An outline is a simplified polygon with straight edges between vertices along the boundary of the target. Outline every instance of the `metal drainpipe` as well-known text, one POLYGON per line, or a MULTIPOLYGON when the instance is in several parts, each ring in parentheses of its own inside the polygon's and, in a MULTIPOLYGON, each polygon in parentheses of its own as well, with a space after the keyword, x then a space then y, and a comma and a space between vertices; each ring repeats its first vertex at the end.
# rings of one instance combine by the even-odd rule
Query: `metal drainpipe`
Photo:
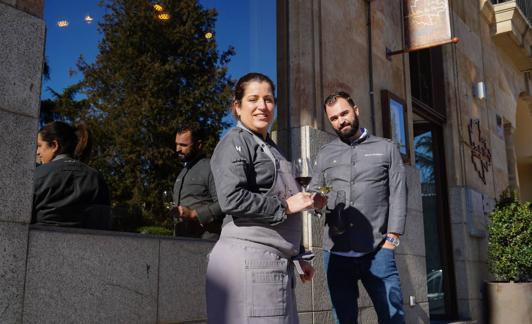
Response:
POLYGON ((368 59, 369 81, 369 87, 370 105, 371 121, 372 131, 373 135, 377 135, 376 132, 375 111, 374 94, 373 69, 372 48, 372 38, 371 15, 371 0, 366 0, 368 5, 367 6, 367 23, 368 45, 368 59))

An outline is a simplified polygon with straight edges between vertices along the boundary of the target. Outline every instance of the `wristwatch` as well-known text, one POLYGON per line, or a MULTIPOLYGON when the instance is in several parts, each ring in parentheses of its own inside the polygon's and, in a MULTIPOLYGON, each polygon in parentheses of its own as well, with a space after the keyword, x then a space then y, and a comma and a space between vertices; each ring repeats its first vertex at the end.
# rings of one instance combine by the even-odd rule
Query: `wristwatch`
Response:
POLYGON ((385 239, 387 241, 394 245, 396 247, 398 247, 400 243, 400 242, 399 238, 388 236, 386 236, 385 239))

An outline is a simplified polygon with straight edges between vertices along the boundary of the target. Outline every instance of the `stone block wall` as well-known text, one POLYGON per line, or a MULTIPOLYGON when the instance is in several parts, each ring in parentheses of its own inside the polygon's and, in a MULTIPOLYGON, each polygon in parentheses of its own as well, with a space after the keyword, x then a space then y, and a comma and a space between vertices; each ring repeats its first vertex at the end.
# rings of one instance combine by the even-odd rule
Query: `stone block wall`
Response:
MULTIPOLYGON (((483 312, 483 283, 491 278, 487 268, 487 243, 486 230, 487 216, 499 194, 509 185, 509 172, 508 143, 503 128, 505 123, 515 126, 516 110, 521 92, 526 90, 523 74, 516 67, 508 56, 498 47, 493 38, 493 21, 491 5, 486 1, 470 0, 460 1, 454 0, 450 2, 453 36, 460 37, 460 42, 454 46, 443 48, 448 122, 445 127, 446 143, 445 151, 447 159, 451 229, 458 312, 460 318, 476 320, 480 322, 485 319, 483 312), (472 148, 469 137, 468 125, 471 119, 480 119, 480 131, 491 154, 491 162, 485 174, 485 183, 472 162, 472 148), (487 91, 484 99, 477 98, 473 92, 473 86, 479 82, 484 82, 487 91), (473 196, 481 197, 485 204, 482 210, 471 211, 473 196), (497 129, 497 115, 502 118, 502 128, 497 129)), ((474 139, 479 142, 475 129, 474 139)))
POLYGON ((42 1, 0 0, 0 148, 5 155, 0 164, 0 323, 18 323, 22 322, 24 285, 28 239, 28 223, 30 222, 33 175, 35 164, 35 140, 39 110, 45 27, 42 18, 42 1))
MULTIPOLYGON (((6 318, 1 323, 63 323, 70 322, 95 323, 206 323, 205 278, 208 255, 215 242, 194 239, 174 238, 78 229, 64 229, 33 226, 30 230, 24 297, 23 320, 6 318)), ((323 256, 319 253, 313 264, 317 270, 316 278, 312 284, 302 284, 298 279, 296 293, 301 323, 332 323, 331 309, 323 269, 323 256)))

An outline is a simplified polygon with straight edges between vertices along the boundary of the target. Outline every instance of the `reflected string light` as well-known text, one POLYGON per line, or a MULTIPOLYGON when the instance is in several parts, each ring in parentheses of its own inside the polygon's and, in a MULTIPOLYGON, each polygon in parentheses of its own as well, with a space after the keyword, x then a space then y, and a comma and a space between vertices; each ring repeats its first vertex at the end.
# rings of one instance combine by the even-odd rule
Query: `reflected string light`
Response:
POLYGON ((160 20, 169 20, 171 18, 170 14, 166 13, 162 13, 158 14, 157 18, 160 20))
POLYGON ((161 12, 165 9, 164 8, 162 5, 158 4, 154 4, 153 6, 154 10, 156 10, 157 12, 161 12))
POLYGON ((57 26, 61 28, 64 28, 69 26, 69 22, 66 20, 61 20, 57 22, 57 26))
POLYGON ((87 24, 91 24, 93 20, 93 19, 90 15, 86 15, 84 18, 84 20, 87 24))

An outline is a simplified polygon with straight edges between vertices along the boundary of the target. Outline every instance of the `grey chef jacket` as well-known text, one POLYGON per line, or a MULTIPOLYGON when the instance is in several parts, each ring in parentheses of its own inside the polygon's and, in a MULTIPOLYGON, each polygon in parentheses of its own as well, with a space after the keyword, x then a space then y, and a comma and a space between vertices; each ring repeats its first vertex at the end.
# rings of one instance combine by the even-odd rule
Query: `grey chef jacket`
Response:
POLYGON ((285 257, 289 257, 299 254, 302 231, 301 215, 286 215, 283 205, 285 197, 281 197, 273 190, 276 186, 280 165, 287 162, 279 152, 276 145, 269 136, 264 140, 246 128, 239 122, 237 126, 229 131, 226 135, 218 144, 211 159, 211 166, 217 188, 218 198, 222 211, 231 216, 225 219, 221 237, 233 238, 267 245, 275 248, 282 252, 285 257))
POLYGON ((335 252, 345 252, 354 251, 362 253, 367 253, 375 250, 381 245, 386 234, 390 232, 403 234, 405 228, 407 195, 404 166, 398 149, 394 143, 389 140, 370 135, 352 144, 345 143, 339 138, 323 146, 318 153, 311 183, 309 185, 309 191, 319 191, 319 187, 325 183, 333 188, 326 207, 330 210, 334 209, 336 194, 340 189, 346 192, 346 204, 342 214, 343 221, 346 230, 341 235, 330 230, 335 217, 326 217, 326 222, 323 249, 335 252))
MULTIPOLYGON (((194 159, 186 163, 178 175, 175 182, 173 192, 173 199, 176 204, 195 209, 198 215, 198 219, 203 225, 206 230, 211 233, 220 233, 221 224, 224 216, 219 206, 216 193, 216 189, 210 166, 210 160, 199 155, 194 159)), ((196 236, 200 236, 202 232, 198 232, 196 236)), ((188 228, 189 231, 193 231, 193 228, 188 228)), ((186 235, 194 233, 182 233, 186 235)))
POLYGON ((32 222, 41 225, 46 225, 106 229, 110 228, 110 197, 108 188, 101 174, 96 170, 81 162, 66 155, 59 155, 50 162, 36 168, 34 176, 34 188, 32 222))

